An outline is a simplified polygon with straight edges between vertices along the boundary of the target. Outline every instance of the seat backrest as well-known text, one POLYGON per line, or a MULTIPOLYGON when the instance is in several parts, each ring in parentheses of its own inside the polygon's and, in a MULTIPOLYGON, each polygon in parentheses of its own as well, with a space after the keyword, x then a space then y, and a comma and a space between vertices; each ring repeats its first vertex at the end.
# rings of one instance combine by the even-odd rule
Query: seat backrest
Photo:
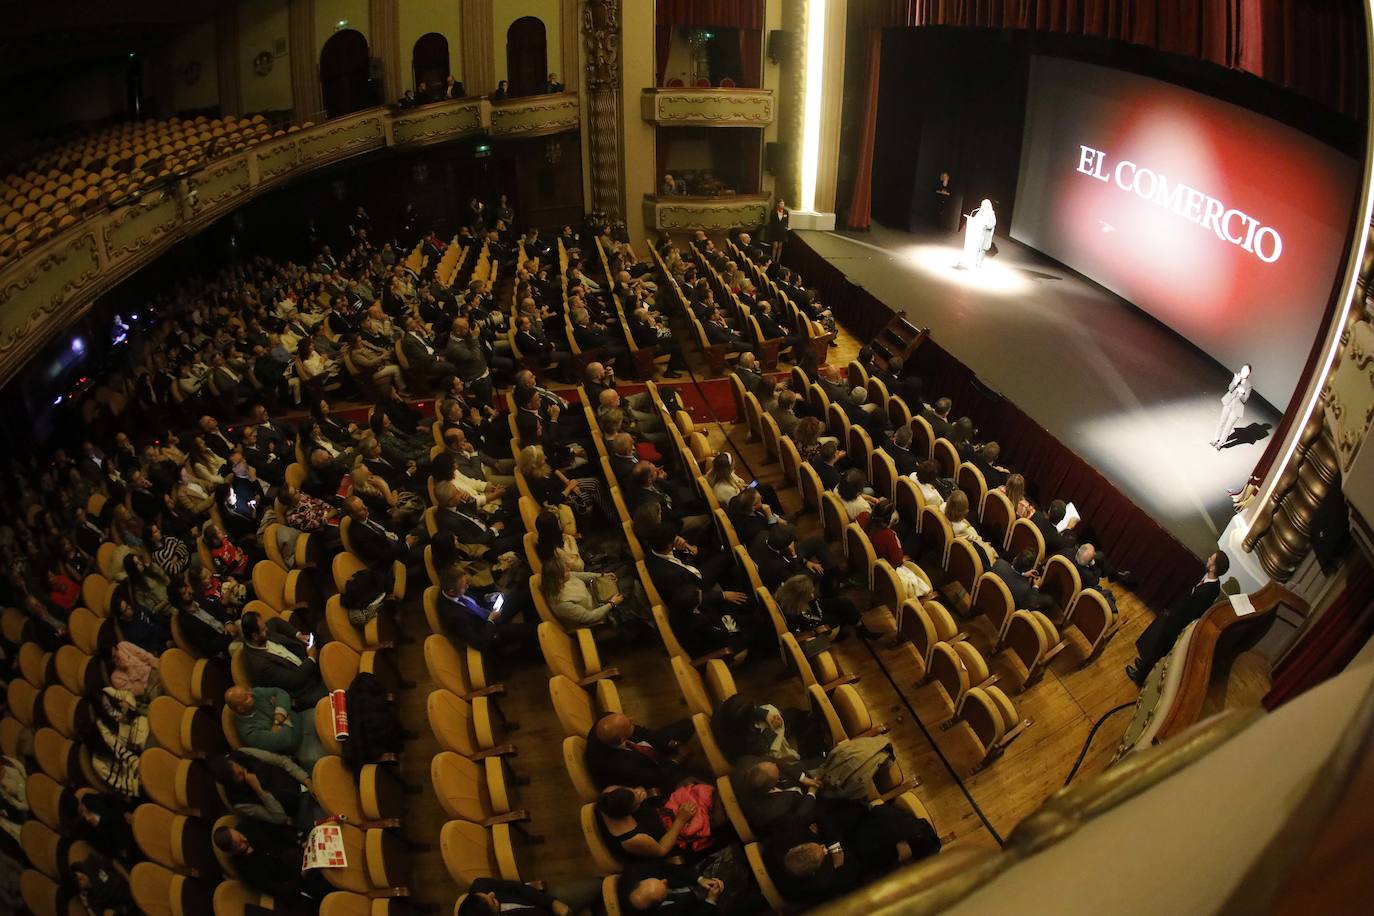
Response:
POLYGON ((1013 522, 1008 536, 1007 547, 1008 556, 1013 558, 1026 549, 1031 550, 1035 557, 1035 565, 1039 565, 1044 560, 1045 548, 1044 536, 1030 519, 1017 519, 1013 522))
POLYGON ((624 864, 606 841, 594 803, 585 803, 579 811, 580 826, 584 840, 591 854, 591 858, 598 872, 613 874, 623 872, 624 864))
POLYGON ((935 439, 932 456, 939 467, 940 476, 946 478, 954 478, 960 462, 957 449, 953 443, 944 437, 935 439))
POLYGON ((974 687, 969 690, 961 716, 968 724, 982 747, 982 757, 985 758, 1001 739, 1006 731, 1001 712, 982 688, 974 687))
POLYGON ((538 625, 537 632, 540 648, 547 665, 554 675, 560 675, 574 681, 580 680, 586 674, 581 669, 578 649, 571 636, 554 624, 544 621, 538 625))
POLYGON ((877 561, 876 553, 868 536, 858 523, 851 523, 844 528, 846 551, 849 563, 849 569, 853 572, 862 572, 866 577, 877 561))
POLYGON ((916 481, 906 476, 901 476, 896 479, 894 489, 894 496, 898 515, 902 521, 915 527, 918 532, 922 523, 922 511, 925 506, 925 500, 916 481))
POLYGON ((670 659, 670 665, 682 695, 691 714, 701 713, 709 716, 713 711, 712 701, 700 673, 683 656, 675 655, 670 659))
POLYGON ((449 820, 440 832, 440 847, 442 858, 451 878, 464 891, 478 878, 501 878, 495 851, 489 830, 481 825, 461 820, 449 820))
POLYGON ((745 848, 746 858, 757 885, 766 902, 773 912, 781 913, 789 910, 788 901, 779 890, 768 872, 764 862, 760 845, 756 843, 746 843, 745 848))
POLYGON ((909 641, 916 655, 921 661, 923 667, 928 673, 931 663, 931 653, 935 644, 939 639, 929 615, 922 604, 916 599, 908 599, 903 603, 899 617, 899 634, 909 641))
POLYGON ((699 713, 692 716, 693 728, 702 752, 712 770, 713 774, 718 777, 729 774, 731 770, 731 765, 717 744, 708 716, 699 713))
POLYGON ((790 437, 782 437, 779 442, 779 458, 785 478, 790 482, 797 482, 801 463, 800 455, 795 445, 790 437))
POLYGON ((946 568, 951 579, 962 585, 971 597, 978 578, 983 574, 983 561, 981 551, 965 538, 954 538, 951 543, 946 568))
POLYGON ((896 495, 897 472, 893 458, 881 449, 877 449, 872 452, 870 463, 870 479, 871 485, 878 497, 895 501, 896 495))
POLYGON ((819 508, 823 486, 817 471, 807 463, 802 463, 798 465, 799 486, 803 499, 804 507, 809 508, 819 508))
POLYGON ((446 750, 431 758, 431 780, 434 792, 446 814, 451 817, 480 823, 493 815, 490 796, 486 788, 483 766, 463 756, 446 750))
POLYGON ((972 614, 985 614, 1000 634, 1004 631, 1006 623, 1015 609, 1010 589, 1002 579, 993 572, 985 572, 980 576, 971 609, 972 614))
POLYGON ((912 451, 918 458, 931 458, 934 454, 935 435, 930 423, 920 414, 912 416, 911 426, 913 434, 912 451))
POLYGON ((921 511, 920 538, 923 554, 933 554, 942 568, 948 565, 951 544, 954 539, 950 523, 941 511, 932 506, 924 506, 921 511))
POLYGON ((568 678, 561 675, 554 675, 549 682, 550 696, 557 716, 566 736, 574 735, 584 737, 589 733, 597 717, 592 701, 586 691, 568 678))
POLYGON ((861 734, 874 726, 871 715, 865 703, 855 687, 850 684, 844 684, 837 687, 830 695, 830 699, 846 735, 853 736, 861 734))
POLYGON ((823 532, 827 542, 843 541, 845 527, 849 522, 849 518, 843 504, 836 493, 827 491, 821 494, 821 517, 823 532))
POLYGON ((976 518, 981 520, 984 503, 988 488, 984 475, 979 468, 967 461, 958 466, 956 482, 960 490, 964 492, 968 499, 971 514, 976 518))
POLYGON ((1113 622, 1113 618, 1110 607, 1105 597, 1097 589, 1089 588, 1081 591, 1072 611, 1072 621, 1089 645, 1089 656, 1095 653, 1101 642, 1110 630, 1113 622))
POLYGON ((1017 610, 1013 614, 1007 630, 1006 641, 1009 648, 1029 671, 1033 672, 1049 647, 1043 629, 1029 611, 1017 610))
POLYGON ((1039 587, 1041 592, 1053 599, 1058 613, 1062 616, 1070 612, 1073 604, 1077 598, 1081 589, 1080 577, 1076 566, 1064 556, 1056 555, 1048 559, 1039 587))
POLYGON ((431 731, 442 748, 471 757, 480 750, 472 720, 472 711, 469 702, 446 690, 436 689, 429 693, 427 699, 427 715, 431 731))
POLYGON ((562 749, 564 764, 575 791, 583 802, 591 802, 597 799, 599 792, 585 764, 586 740, 583 736, 569 735, 563 740, 562 749))
POLYGON ((832 748, 848 738, 847 734, 839 716, 829 698, 821 686, 813 685, 807 689, 809 703, 813 716, 825 725, 827 737, 827 747, 832 748))
POLYGON ((989 541, 1000 548, 1006 545, 1014 517, 1014 510, 1006 494, 998 490, 989 490, 984 498, 980 520, 989 541))
POLYGON ((970 675, 961 657, 949 643, 939 642, 932 647, 929 677, 942 685, 953 704, 957 707, 970 687, 970 675))

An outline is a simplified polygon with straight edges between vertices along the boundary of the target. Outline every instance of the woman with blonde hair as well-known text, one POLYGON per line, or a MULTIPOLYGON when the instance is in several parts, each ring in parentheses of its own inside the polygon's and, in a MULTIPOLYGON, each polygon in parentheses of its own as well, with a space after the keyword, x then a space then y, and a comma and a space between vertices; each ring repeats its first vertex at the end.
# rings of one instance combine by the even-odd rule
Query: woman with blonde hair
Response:
POLYGON ((591 627, 609 618, 618 623, 616 609, 625 602, 626 596, 618 587, 614 576, 571 570, 556 558, 542 565, 540 590, 554 616, 570 628, 591 627))
POLYGON ((986 566, 996 561, 998 555, 994 547, 985 541, 968 519, 970 507, 967 495, 961 490, 956 489, 946 500, 943 511, 950 524, 954 536, 971 542, 983 552, 986 566))
POLYGON ((827 598, 819 597, 815 581, 809 575, 799 574, 785 580, 774 593, 774 599, 790 631, 795 634, 810 633, 822 627, 837 631, 835 638, 819 646, 808 647, 808 651, 822 649, 830 642, 844 638, 842 627, 852 626, 868 639, 876 639, 881 635, 871 631, 863 624, 860 610, 854 602, 842 596, 827 598))
POLYGON ((351 493, 358 496, 368 505, 370 511, 382 513, 405 528, 412 527, 426 508, 419 497, 411 493, 396 494, 382 477, 373 473, 360 457, 350 471, 351 493))
POLYGON ((530 445, 520 450, 517 460, 517 467, 535 501, 544 506, 556 506, 569 505, 577 515, 589 515, 600 499, 601 490, 599 481, 593 478, 568 478, 563 472, 552 467, 548 461, 542 445, 530 445))
POLYGON ((706 475, 707 480, 722 507, 727 506, 732 499, 747 488, 754 488, 758 490, 761 497, 777 517, 782 517, 784 513, 775 490, 769 485, 757 482, 748 483, 736 473, 733 453, 723 450, 715 456, 706 475))

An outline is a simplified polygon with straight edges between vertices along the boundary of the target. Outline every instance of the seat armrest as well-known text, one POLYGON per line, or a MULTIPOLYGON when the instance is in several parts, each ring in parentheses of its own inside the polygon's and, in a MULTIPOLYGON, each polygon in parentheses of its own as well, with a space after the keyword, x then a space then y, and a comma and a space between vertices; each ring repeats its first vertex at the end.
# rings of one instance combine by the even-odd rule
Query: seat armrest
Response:
POLYGON ((994 685, 1000 680, 1000 675, 994 675, 989 676, 988 678, 977 684, 971 686, 973 686, 985 689, 994 685))
POLYGON ((489 749, 480 751, 473 755, 473 760, 480 760, 495 756, 516 756, 518 752, 514 744, 503 744, 489 749))
POLYGON ((705 665, 711 660, 728 658, 734 654, 733 651, 727 648, 722 648, 702 656, 692 659, 690 664, 694 667, 699 667, 705 665))
POLYGON ((477 697, 486 697, 504 695, 506 690, 503 684, 497 684, 476 690, 464 695, 463 699, 470 700, 477 697))
POLYGON ((608 667, 584 677, 577 682, 579 686, 586 686, 599 680, 617 678, 620 674, 619 668, 613 667, 608 667))
POLYGON ((496 815, 483 821, 483 825, 489 827, 500 824, 507 824, 531 820, 528 810, 521 809, 505 813, 496 815))

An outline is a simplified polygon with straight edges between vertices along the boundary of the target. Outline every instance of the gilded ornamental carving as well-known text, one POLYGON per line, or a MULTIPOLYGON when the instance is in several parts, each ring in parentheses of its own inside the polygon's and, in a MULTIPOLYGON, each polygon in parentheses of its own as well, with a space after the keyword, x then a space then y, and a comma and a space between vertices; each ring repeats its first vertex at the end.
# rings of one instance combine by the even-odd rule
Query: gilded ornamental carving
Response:
POLYGON ((767 220, 769 200, 765 194, 714 198, 645 197, 645 222, 657 229, 677 231, 691 230, 722 231, 737 227, 752 227, 760 225, 767 220))
POLYGON ((765 127, 774 121, 774 102, 772 90, 763 89, 709 89, 683 88, 679 89, 645 89, 641 97, 641 108, 644 119, 663 126, 726 126, 765 127))

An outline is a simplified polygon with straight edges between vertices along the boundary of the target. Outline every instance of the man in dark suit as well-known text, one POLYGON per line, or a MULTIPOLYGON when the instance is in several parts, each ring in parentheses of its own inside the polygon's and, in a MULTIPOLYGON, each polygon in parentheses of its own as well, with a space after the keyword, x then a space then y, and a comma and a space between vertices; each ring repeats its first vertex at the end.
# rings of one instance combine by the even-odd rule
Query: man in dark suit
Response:
POLYGON ((529 644, 534 639, 535 627, 517 620, 503 608, 499 610, 491 607, 466 593, 469 583, 468 575, 457 565, 448 567, 441 572, 440 594, 436 603, 437 617, 445 634, 478 651, 485 651, 493 647, 511 645, 517 646, 529 644))
POLYGON ((1004 485, 1010 472, 1007 468, 1001 467, 998 463, 1000 456, 1000 444, 994 441, 986 443, 981 449, 975 450, 969 461, 981 471, 989 489, 994 489, 1004 485))
POLYGON ((1113 613, 1117 612, 1116 600, 1113 591, 1107 586, 1102 584, 1102 578, 1114 578, 1104 556, 1098 552, 1092 543, 1084 543, 1067 555, 1078 571, 1081 587, 1085 589, 1091 588, 1096 590, 1104 596, 1113 613))
POLYGON ((883 450, 891 457, 897 473, 902 476, 908 476, 916 471, 920 461, 916 454, 911 450, 912 434, 910 426, 903 426, 894 432, 890 441, 883 446, 883 450))
POLYGON ((821 445, 819 453, 807 463, 817 472, 824 490, 833 490, 838 486, 842 478, 842 473, 837 465, 842 453, 835 442, 826 442, 821 445))
MULTIPOLYGON (((612 334, 607 327, 592 325, 589 311, 584 308, 574 308, 570 314, 574 340, 583 352, 598 350, 602 351, 604 359, 611 360, 628 357, 629 351, 622 334, 612 334)), ((595 404, 595 396, 591 396, 595 404)))
POLYGON ((483 545, 488 547, 487 557, 494 560, 507 551, 520 549, 523 542, 523 534, 519 532, 506 533, 504 522, 498 520, 489 522, 483 518, 470 498, 464 499, 465 493, 450 481, 441 481, 434 486, 438 507, 435 518, 439 529, 452 532, 461 543, 483 545))
POLYGON ((646 532, 642 539, 648 549, 645 553, 645 567, 655 588, 664 600, 682 590, 693 588, 702 590, 704 607, 715 611, 724 605, 745 606, 750 599, 746 592, 732 588, 727 575, 733 568, 733 557, 727 552, 723 551, 709 557, 689 553, 685 559, 677 555, 676 551, 680 544, 673 525, 666 520, 646 532))
POLYGON ((1066 504, 1061 500, 1053 500, 1045 510, 1035 512, 1031 519, 1041 533, 1045 543, 1045 557, 1059 554, 1068 555, 1077 547, 1077 540, 1071 528, 1066 528, 1062 533, 1055 528, 1064 518, 1066 511, 1066 504))
POLYGON ((212 837, 215 846, 233 866, 234 872, 242 882, 254 891, 272 896, 280 905, 284 904, 289 911, 314 912, 331 888, 318 871, 301 872, 302 848, 294 830, 290 826, 270 824, 247 818, 240 818, 235 825, 215 828, 212 837))
POLYGON ((472 882, 462 903, 456 910, 456 916, 500 916, 528 914, 540 914, 544 916, 568 916, 574 911, 571 906, 552 895, 527 884, 495 878, 479 878, 472 882))
POLYGON ((400 339, 401 350, 409 366, 413 371, 431 379, 457 374, 457 369, 438 354, 432 342, 424 332, 422 323, 416 315, 409 315, 405 322, 405 332, 400 339))
POLYGON ((1229 570, 1229 557, 1219 550, 1208 558, 1204 578, 1194 586, 1182 601, 1157 616, 1136 641, 1138 656, 1134 663, 1126 668, 1127 675, 1137 686, 1141 686, 1156 663, 1171 650, 1178 637, 1189 624, 1198 619, 1221 598, 1221 579, 1229 570))
POLYGON ((371 567, 387 567, 396 560, 400 560, 408 567, 417 568, 423 564, 423 545, 415 535, 399 535, 371 517, 366 505, 358 496, 349 496, 344 502, 344 509, 350 520, 348 532, 352 552, 371 567))
MULTIPOLYGON (((285 459, 280 450, 282 446, 274 439, 263 445, 257 426, 249 425, 242 428, 241 436, 241 449, 244 459, 256 473, 259 479, 273 485, 281 485, 284 481, 285 468, 289 462, 285 459)), ((151 516, 139 513, 146 518, 151 516)))
POLYGON ((1053 605, 1053 599, 1041 594, 1030 578, 1034 572, 1035 558, 1031 549, 1022 550, 1010 563, 1004 557, 1000 557, 992 564, 991 571, 1006 584, 1011 594, 1015 609, 1023 609, 1033 611, 1048 611, 1053 605))
MULTIPOLYGON (((953 428, 949 420, 949 414, 952 408, 952 403, 949 398, 939 398, 928 408, 919 410, 920 415, 929 422, 936 438, 949 438, 953 428)), ((914 411, 918 409, 917 405, 907 404, 914 411)))
POLYGON ((658 916, 708 916, 718 911, 717 900, 726 888, 722 879, 698 877, 696 870, 688 865, 655 864, 634 864, 627 867, 618 882, 619 907, 622 913, 652 913, 658 916))
POLYGON ((669 356, 669 361, 663 373, 664 378, 675 378, 680 377, 686 366, 681 346, 674 338, 671 331, 658 325, 647 308, 641 307, 633 310, 627 320, 627 326, 637 347, 644 348, 654 346, 658 347, 658 352, 669 356))
POLYGON ((756 355, 751 352, 742 353, 734 369, 734 373, 740 378, 746 392, 757 394, 760 385, 764 377, 760 371, 756 355))
MULTIPOLYGON (((717 308, 712 310, 702 324, 703 331, 709 344, 725 344, 730 351, 744 353, 752 351, 754 347, 738 332, 727 324, 720 310, 717 308)), ((768 337, 767 330, 763 336, 768 337)))
POLYGON ((298 710, 311 709, 328 693, 316 662, 304 640, 292 625, 282 618, 273 618, 265 623, 256 612, 248 612, 241 617, 240 625, 244 646, 245 667, 251 681, 257 687, 279 687, 291 695, 293 707, 298 710))
POLYGON ((465 97, 466 93, 463 82, 455 80, 453 76, 449 75, 446 79, 445 85, 442 90, 441 98, 446 100, 459 99, 465 97))
POLYGON ((587 736, 585 759, 590 774, 599 786, 624 785, 659 789, 665 796, 693 775, 679 760, 684 757, 693 736, 693 727, 690 720, 681 720, 658 730, 636 725, 631 717, 622 713, 605 713, 596 722, 587 736))

